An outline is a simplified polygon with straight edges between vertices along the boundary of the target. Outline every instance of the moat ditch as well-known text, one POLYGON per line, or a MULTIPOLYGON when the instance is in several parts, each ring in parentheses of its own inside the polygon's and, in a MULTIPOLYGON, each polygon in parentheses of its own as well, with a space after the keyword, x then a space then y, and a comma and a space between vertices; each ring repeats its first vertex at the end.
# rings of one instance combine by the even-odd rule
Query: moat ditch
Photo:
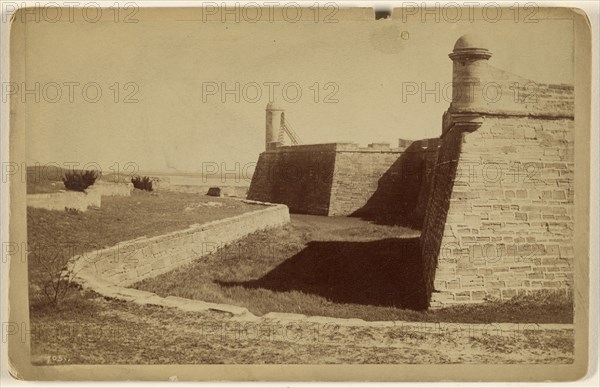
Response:
POLYGON ((419 231, 405 227, 380 225, 353 217, 326 217, 306 215, 292 215, 290 224, 282 227, 254 233, 213 253, 165 274, 136 283, 132 287, 157 294, 162 297, 171 296, 246 307, 257 316, 272 312, 282 312, 370 320, 437 320, 455 322, 556 322, 556 316, 572 317, 572 305, 568 298, 540 296, 523 297, 510 301, 448 307, 440 310, 424 311, 424 304, 420 265, 419 231), (545 301, 540 306, 540 297, 545 301))

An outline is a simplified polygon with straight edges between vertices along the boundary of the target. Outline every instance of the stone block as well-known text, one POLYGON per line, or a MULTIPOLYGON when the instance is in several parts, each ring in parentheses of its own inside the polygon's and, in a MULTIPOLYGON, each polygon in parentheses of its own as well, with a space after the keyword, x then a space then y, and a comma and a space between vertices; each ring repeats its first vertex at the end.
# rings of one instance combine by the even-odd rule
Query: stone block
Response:
POLYGON ((499 289, 486 289, 487 297, 497 299, 501 299, 501 290, 499 289))
POLYGON ((536 132, 534 128, 528 127, 524 127, 523 130, 524 138, 528 140, 536 139, 536 132))
POLYGON ((520 199, 522 199, 527 198, 528 194, 527 195, 527 190, 517 190, 516 193, 516 197, 520 199))
POLYGON ((463 292, 459 292, 455 293, 455 301, 458 302, 464 302, 471 301, 471 292, 469 291, 461 291, 463 292))
POLYGON ((499 289, 505 287, 505 281, 485 281, 484 284, 485 288, 489 290, 490 289, 499 289))
POLYGON ((520 221, 527 221, 527 213, 519 212, 517 212, 513 215, 515 216, 515 220, 520 221))
POLYGON ((484 277, 488 276, 492 276, 494 274, 494 270, 490 268, 478 268, 477 270, 477 274, 484 277))
POLYGON ((517 291, 514 289, 505 289, 501 290, 501 298, 505 300, 508 299, 510 299, 516 296, 517 295, 517 291))
POLYGON ((434 289, 437 290, 445 290, 446 288, 447 282, 443 280, 434 279, 434 289))
POLYGON ((211 196, 220 197, 222 196, 222 189, 219 187, 210 187, 207 193, 207 195, 211 196))
MULTIPOLYGON (((456 273, 458 275, 477 275, 478 273, 478 269, 476 268, 467 268, 459 267, 461 268, 457 268, 456 273)), ((465 276, 463 276, 462 279, 465 279, 465 276)))
POLYGON ((454 280, 447 281, 446 286, 447 289, 450 290, 455 290, 460 288, 460 282, 458 279, 454 279, 454 280))
POLYGON ((542 257, 542 265, 547 266, 558 264, 560 261, 561 260, 557 257, 542 257))
POLYGON ((557 288, 561 287, 561 283, 558 281, 544 281, 542 284, 544 288, 557 288))

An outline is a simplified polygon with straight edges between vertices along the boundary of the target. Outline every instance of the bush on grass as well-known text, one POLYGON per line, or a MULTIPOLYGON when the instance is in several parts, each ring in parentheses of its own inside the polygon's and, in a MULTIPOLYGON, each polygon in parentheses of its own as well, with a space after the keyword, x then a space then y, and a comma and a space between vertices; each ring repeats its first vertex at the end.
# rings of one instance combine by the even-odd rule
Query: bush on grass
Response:
POLYGON ((89 187, 93 185, 98 177, 98 172, 91 170, 84 171, 70 171, 64 174, 62 178, 64 185, 67 190, 83 192, 89 187))
POLYGON ((131 180, 135 188, 142 190, 149 191, 149 192, 153 191, 153 186, 152 188, 153 183, 150 177, 146 176, 142 177, 138 176, 134 176, 131 180))

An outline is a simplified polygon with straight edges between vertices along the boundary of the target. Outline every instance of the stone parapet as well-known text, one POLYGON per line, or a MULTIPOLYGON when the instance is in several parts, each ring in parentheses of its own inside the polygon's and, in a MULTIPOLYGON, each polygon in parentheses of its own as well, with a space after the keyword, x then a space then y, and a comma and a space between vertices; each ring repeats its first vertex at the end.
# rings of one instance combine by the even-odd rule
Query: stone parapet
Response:
POLYGON ((187 229, 149 238, 144 237, 119 243, 115 246, 91 252, 75 257, 71 260, 70 268, 75 275, 75 281, 85 286, 100 283, 107 283, 113 286, 126 287, 144 279, 154 277, 191 262, 196 259, 215 252, 219 249, 254 232, 283 225, 289 222, 289 212, 286 206, 254 202, 260 209, 228 218, 192 226, 187 229))

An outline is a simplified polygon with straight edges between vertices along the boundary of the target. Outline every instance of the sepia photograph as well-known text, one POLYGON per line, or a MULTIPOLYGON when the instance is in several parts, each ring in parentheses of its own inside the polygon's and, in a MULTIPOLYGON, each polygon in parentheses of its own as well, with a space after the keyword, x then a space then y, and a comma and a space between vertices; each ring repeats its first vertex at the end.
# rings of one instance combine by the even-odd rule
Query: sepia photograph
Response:
POLYGON ((588 372, 588 344, 590 225, 591 36, 586 12, 567 8, 544 8, 533 2, 424 5, 413 3, 387 9, 343 7, 334 2, 208 3, 196 8, 151 8, 134 3, 22 6, 6 1, 2 13, 10 27, 10 73, 1 90, 10 135, 2 170, 3 185, 10 181, 10 235, 2 251, 10 267, 9 318, 1 322, 14 378, 32 380, 465 380, 555 381, 580 379, 588 372))

